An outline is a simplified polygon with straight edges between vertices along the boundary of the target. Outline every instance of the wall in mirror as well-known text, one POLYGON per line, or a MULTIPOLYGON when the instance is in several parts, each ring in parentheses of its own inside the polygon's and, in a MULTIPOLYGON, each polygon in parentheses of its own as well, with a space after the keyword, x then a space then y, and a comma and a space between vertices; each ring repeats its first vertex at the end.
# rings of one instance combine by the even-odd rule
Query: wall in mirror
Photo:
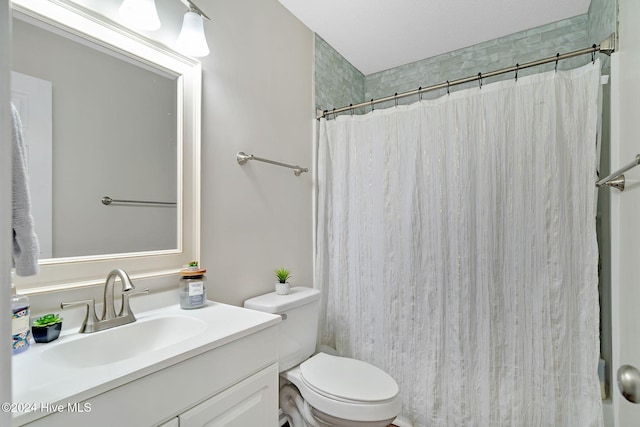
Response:
POLYGON ((158 67, 154 67, 42 23, 25 18, 13 18, 13 77, 12 99, 21 114, 27 147, 36 230, 41 244, 41 258, 58 258, 177 249, 178 245, 178 214, 180 207, 178 192, 179 166, 177 114, 178 90, 178 75, 158 67), (129 200, 173 202, 177 205, 121 204, 103 205, 102 196, 129 200))
MULTIPOLYGON (((106 273, 115 268, 125 269, 133 280, 152 279, 152 287, 165 278, 175 277, 187 262, 200 258, 200 191, 201 63, 186 57, 70 0, 13 0, 13 72, 44 84, 45 99, 49 96, 50 111, 43 109, 37 113, 50 117, 43 133, 50 133, 50 154, 41 161, 29 156, 29 169, 39 175, 43 194, 50 194, 49 213, 44 202, 45 217, 50 219, 51 257, 40 260, 40 274, 16 278, 15 285, 24 295, 46 295, 103 285, 106 273), (104 196, 122 200, 157 201, 175 203, 159 206, 144 204, 101 204, 104 196)), ((16 97, 21 113, 31 125, 45 120, 28 118, 36 106, 24 94, 16 97)))

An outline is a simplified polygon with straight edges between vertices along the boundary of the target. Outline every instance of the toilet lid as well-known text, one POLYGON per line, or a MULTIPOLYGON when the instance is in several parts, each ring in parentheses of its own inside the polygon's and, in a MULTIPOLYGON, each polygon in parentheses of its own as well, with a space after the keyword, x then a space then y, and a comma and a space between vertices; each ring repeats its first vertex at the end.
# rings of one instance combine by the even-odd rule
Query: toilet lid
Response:
POLYGON ((324 394, 346 400, 364 402, 376 402, 388 400, 394 398, 399 392, 398 385, 392 377, 380 369, 367 363, 353 359, 329 355, 324 353, 319 353, 301 364, 300 369, 302 379, 311 387, 324 394))

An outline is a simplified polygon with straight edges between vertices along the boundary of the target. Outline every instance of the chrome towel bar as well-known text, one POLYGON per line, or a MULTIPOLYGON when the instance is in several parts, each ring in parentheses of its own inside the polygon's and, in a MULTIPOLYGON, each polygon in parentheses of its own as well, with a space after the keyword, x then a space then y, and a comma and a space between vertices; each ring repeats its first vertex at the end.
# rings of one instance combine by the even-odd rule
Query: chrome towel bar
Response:
POLYGON ((171 202, 149 201, 131 200, 113 199, 108 196, 104 196, 101 201, 105 205, 111 205, 112 203, 123 204, 145 204, 165 206, 175 206, 178 204, 175 202, 171 202))
POLYGON ((287 168, 293 169, 293 171, 296 176, 300 176, 300 174, 304 172, 308 172, 308 168, 303 168, 297 165, 291 165, 258 157, 251 155, 253 154, 248 155, 243 152, 237 152, 236 159, 239 165, 245 165, 247 161, 251 160, 255 160, 268 163, 279 166, 287 168))
POLYGON ((624 191, 625 185, 625 178, 623 174, 627 171, 640 164, 640 154, 638 154, 633 161, 624 166, 606 177, 596 182, 596 187, 600 187, 604 185, 616 188, 621 191, 624 191))

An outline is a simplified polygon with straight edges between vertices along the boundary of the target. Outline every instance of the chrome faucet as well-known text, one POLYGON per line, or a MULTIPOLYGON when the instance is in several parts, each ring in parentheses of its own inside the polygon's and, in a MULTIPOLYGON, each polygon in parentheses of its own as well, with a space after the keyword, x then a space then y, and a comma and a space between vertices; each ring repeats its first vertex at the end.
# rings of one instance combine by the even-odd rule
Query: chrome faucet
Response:
POLYGON ((81 333, 91 333, 134 322, 136 319, 129 305, 129 299, 133 296, 139 294, 148 293, 148 288, 141 290, 137 290, 126 272, 122 269, 113 269, 107 276, 104 287, 103 308, 101 319, 97 317, 95 309, 95 300, 83 300, 67 303, 61 303, 61 308, 82 305, 86 305, 87 309, 85 317, 79 331, 81 333), (119 278, 122 284, 122 300, 120 310, 116 316, 114 297, 114 285, 116 278, 119 278))

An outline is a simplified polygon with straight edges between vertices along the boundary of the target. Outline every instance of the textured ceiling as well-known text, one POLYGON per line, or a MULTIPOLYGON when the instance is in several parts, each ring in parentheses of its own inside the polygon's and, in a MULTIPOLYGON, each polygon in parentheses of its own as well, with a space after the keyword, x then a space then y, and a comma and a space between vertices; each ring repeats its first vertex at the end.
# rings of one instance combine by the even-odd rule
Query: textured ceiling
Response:
POLYGON ((370 74, 514 33, 586 13, 591 0, 325 0, 321 1, 301 0, 279 0, 290 12, 321 37, 364 74, 370 74))

